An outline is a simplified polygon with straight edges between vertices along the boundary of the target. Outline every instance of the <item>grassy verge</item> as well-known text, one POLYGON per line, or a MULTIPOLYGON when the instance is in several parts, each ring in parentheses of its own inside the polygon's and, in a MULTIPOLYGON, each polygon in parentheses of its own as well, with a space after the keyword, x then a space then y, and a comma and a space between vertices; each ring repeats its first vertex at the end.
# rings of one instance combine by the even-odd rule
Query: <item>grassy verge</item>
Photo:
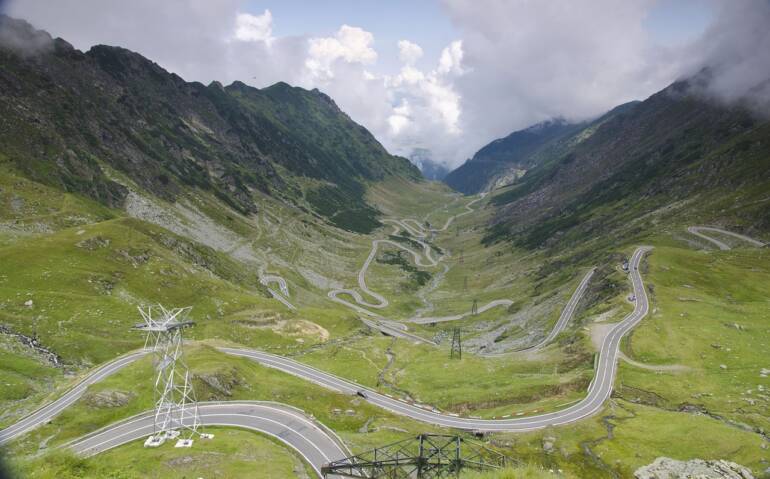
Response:
POLYGON ((244 477, 266 479, 280 479, 290 477, 313 477, 313 473, 298 455, 278 441, 255 432, 230 428, 207 428, 207 432, 215 434, 215 440, 196 442, 194 450, 165 447, 147 450, 140 441, 132 442, 88 459, 79 458, 65 451, 54 451, 33 459, 16 464, 14 472, 30 479, 48 479, 93 478, 124 479, 180 477, 244 477))

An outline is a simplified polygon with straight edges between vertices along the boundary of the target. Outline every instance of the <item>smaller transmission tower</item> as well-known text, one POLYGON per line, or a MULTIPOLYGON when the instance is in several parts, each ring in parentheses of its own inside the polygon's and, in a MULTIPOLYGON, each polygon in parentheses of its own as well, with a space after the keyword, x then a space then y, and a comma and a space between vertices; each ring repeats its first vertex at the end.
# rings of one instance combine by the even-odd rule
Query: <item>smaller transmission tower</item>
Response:
POLYGON ((461 359, 462 355, 461 334, 461 328, 457 327, 453 329, 453 334, 451 347, 450 354, 450 359, 455 359, 453 358, 461 359))
POLYGON ((463 249, 460 249, 460 253, 459 262, 460 264, 464 264, 464 258, 463 249))
POLYGON ((487 448, 481 443, 458 436, 422 434, 421 435, 384 446, 353 456, 337 460, 322 466, 321 473, 324 478, 339 477, 367 479, 443 479, 460 477, 462 470, 481 471, 500 469, 517 462, 493 450, 487 448))
POLYGON ((478 314, 478 300, 474 298, 471 311, 471 314, 475 316, 476 315, 478 314))
POLYGON ((466 291, 467 291, 468 287, 468 283, 467 276, 464 276, 463 286, 463 290, 466 291))
POLYGON ((144 322, 136 325, 133 329, 146 333, 145 349, 154 352, 154 365, 157 373, 154 385, 155 401, 156 405, 153 434, 146 440, 145 447, 158 447, 168 439, 173 439, 183 435, 176 443, 176 447, 190 447, 199 425, 198 407, 189 373, 183 354, 182 330, 191 327, 194 323, 187 319, 191 307, 167 309, 160 305, 138 308, 144 322))

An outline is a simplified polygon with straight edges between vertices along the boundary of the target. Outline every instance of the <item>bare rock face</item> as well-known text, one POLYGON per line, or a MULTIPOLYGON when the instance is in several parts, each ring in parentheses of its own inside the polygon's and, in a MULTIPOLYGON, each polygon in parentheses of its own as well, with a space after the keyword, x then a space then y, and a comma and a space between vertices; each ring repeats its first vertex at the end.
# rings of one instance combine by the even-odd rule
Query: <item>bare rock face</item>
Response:
POLYGON ((634 474, 635 478, 642 479, 755 479, 749 469, 738 464, 723 460, 707 460, 695 459, 688 461, 680 461, 664 457, 659 457, 651 464, 637 469, 634 474))
POLYGON ((220 400, 228 398, 232 396, 232 389, 241 383, 237 370, 233 368, 229 370, 222 370, 210 373, 196 374, 194 377, 204 383, 207 387, 208 391, 204 389, 198 392, 207 400, 220 400))
POLYGON ((134 393, 115 390, 105 391, 87 394, 84 399, 89 406, 97 408, 112 408, 125 406, 135 395, 134 393))

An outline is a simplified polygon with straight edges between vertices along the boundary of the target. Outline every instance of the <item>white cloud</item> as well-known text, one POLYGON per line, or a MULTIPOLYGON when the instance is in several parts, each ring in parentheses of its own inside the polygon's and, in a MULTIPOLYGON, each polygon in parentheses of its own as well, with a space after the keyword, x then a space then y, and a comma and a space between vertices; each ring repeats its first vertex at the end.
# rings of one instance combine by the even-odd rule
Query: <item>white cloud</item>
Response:
POLYGON ((393 108, 393 114, 388 117, 388 122, 392 135, 398 135, 406 128, 410 125, 411 121, 410 117, 411 109, 407 99, 402 99, 401 105, 393 108))
POLYGON ((461 33, 462 43, 448 48, 442 55, 439 70, 443 72, 465 72, 452 83, 460 96, 461 117, 458 125, 463 132, 462 158, 454 158, 455 163, 471 154, 489 141, 534 123, 558 116, 574 119, 584 119, 600 114, 621 103, 644 98, 669 84, 681 71, 680 57, 674 52, 656 46, 645 28, 645 17, 654 5, 653 0, 594 0, 590 2, 576 2, 572 0, 552 0, 548 2, 525 0, 444 0, 444 4, 461 33))
POLYGON ((408 65, 414 65, 423 55, 423 51, 421 47, 417 44, 406 40, 401 40, 398 42, 399 54, 399 59, 404 63, 408 65))
POLYGON ((438 72, 444 74, 450 73, 457 74, 463 74, 462 62, 463 56, 462 41, 458 40, 452 42, 450 45, 442 50, 441 56, 439 61, 438 72))
MULTIPOLYGON (((571 0, 442 0, 457 30, 457 39, 430 59, 418 44, 405 40, 398 41, 399 70, 382 73, 373 34, 361 27, 343 25, 330 36, 273 36, 273 17, 269 9, 259 16, 240 12, 241 0, 187 0, 111 2, 100 0, 16 0, 6 4, 6 14, 23 18, 84 50, 96 43, 118 45, 135 50, 189 81, 242 81, 261 88, 281 80, 307 88, 320 88, 356 121, 364 125, 392 152, 404 155, 416 147, 431 149, 434 159, 455 166, 485 144, 512 131, 555 116, 580 119, 599 114, 624 101, 644 98, 667 85, 683 72, 688 73, 707 63, 715 65, 718 76, 712 90, 727 101, 748 91, 757 91, 755 85, 770 76, 769 40, 770 7, 766 0, 742 0, 722 3, 724 9, 704 38, 687 48, 661 49, 650 37, 643 22, 656 0, 594 0, 588 3, 571 0)), ((766 103, 770 103, 767 84, 759 90, 766 103)))
POLYGON ((309 38, 309 56, 304 64, 313 75, 334 78, 333 66, 336 61, 343 60, 348 63, 359 63, 364 65, 374 63, 377 59, 377 53, 371 46, 375 38, 371 33, 360 28, 343 24, 333 37, 309 38))
POLYGON ((416 84, 425 79, 425 74, 420 70, 406 64, 401 70, 398 75, 397 75, 391 79, 387 79, 386 82, 391 86, 398 87, 404 84, 416 84))
POLYGON ((710 81, 706 87, 706 92, 724 102, 743 101, 750 107, 770 117, 770 27, 770 3, 765 0, 743 0, 727 3, 723 3, 714 23, 705 31, 702 40, 689 46, 687 56, 691 62, 687 74, 694 74, 706 64, 710 69, 710 81))
POLYGON ((246 13, 238 13, 236 16, 236 23, 235 38, 241 41, 254 42, 258 41, 265 42, 268 46, 273 42, 272 32, 272 15, 270 11, 266 9, 262 15, 257 16, 246 13))
POLYGON ((431 110, 439 115, 446 128, 446 132, 452 135, 457 135, 461 133, 459 125, 461 110, 459 94, 449 85, 441 82, 435 76, 431 76, 428 80, 422 83, 421 86, 431 110))

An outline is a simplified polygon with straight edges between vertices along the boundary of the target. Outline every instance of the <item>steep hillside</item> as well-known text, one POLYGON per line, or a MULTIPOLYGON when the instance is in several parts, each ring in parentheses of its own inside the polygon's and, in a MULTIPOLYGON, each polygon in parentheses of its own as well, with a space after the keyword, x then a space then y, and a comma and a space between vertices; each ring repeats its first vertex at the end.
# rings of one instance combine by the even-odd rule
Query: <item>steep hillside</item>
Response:
POLYGON ((660 222, 693 220, 729 226, 738 231, 767 231, 770 227, 767 191, 770 181, 770 122, 740 106, 726 107, 696 93, 693 87, 704 78, 697 77, 688 81, 677 82, 643 102, 623 109, 597 125, 591 125, 574 135, 581 140, 565 144, 551 158, 536 165, 518 183, 497 192, 492 201, 498 208, 487 242, 508 238, 521 246, 532 248, 551 245, 575 245, 600 236, 608 241, 648 234, 660 222))
POLYGON ((193 188, 209 191, 243 214, 256 211, 253 191, 258 191, 302 205, 327 218, 340 227, 366 232, 377 226, 377 211, 363 201, 367 183, 395 175, 418 179, 420 173, 405 159, 390 155, 367 130, 352 121, 330 98, 317 90, 309 91, 280 83, 261 90, 237 82, 225 87, 216 82, 206 86, 196 82, 189 83, 136 53, 118 47, 97 46, 84 53, 22 21, 1 17, 0 62, 0 113, 3 119, 0 137, 2 152, 29 178, 72 192, 83 193, 109 206, 122 206, 128 191, 105 176, 102 165, 109 165, 162 199, 174 201, 184 189, 193 188))
POLYGON ((484 147, 462 165, 448 174, 444 180, 450 187, 467 194, 474 194, 490 188, 500 176, 510 175, 514 179, 523 174, 536 163, 536 152, 544 146, 578 128, 562 119, 558 119, 537 124, 526 129, 517 131, 504 138, 495 140, 484 147))

